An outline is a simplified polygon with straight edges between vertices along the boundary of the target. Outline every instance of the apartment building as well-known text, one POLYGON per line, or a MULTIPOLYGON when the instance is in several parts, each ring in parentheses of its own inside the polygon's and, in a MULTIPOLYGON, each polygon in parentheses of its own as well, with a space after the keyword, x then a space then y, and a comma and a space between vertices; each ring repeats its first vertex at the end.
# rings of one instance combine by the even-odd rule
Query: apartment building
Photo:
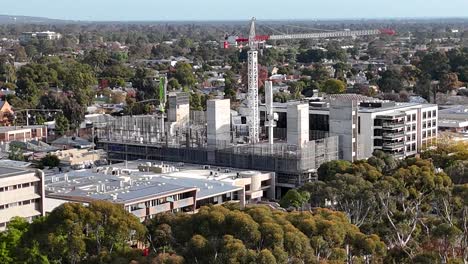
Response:
POLYGON ((22 217, 31 222, 35 218, 44 215, 44 175, 42 171, 36 171, 7 167, 0 167, 0 231, 4 231, 8 223, 13 217, 22 217))
MULTIPOLYGON (((402 103, 376 99, 354 94, 343 94, 309 101, 309 132, 310 136, 325 134, 339 137, 339 158, 352 161, 369 158, 375 150, 381 150, 401 158, 414 155, 420 151, 436 143, 438 131, 438 106, 433 104, 402 103)), ((295 102, 286 103, 274 103, 274 111, 279 117, 274 133, 275 137, 288 137, 289 134, 282 132, 287 130, 287 106, 295 102)), ((261 126, 264 124, 266 108, 261 104, 260 109, 261 126)))

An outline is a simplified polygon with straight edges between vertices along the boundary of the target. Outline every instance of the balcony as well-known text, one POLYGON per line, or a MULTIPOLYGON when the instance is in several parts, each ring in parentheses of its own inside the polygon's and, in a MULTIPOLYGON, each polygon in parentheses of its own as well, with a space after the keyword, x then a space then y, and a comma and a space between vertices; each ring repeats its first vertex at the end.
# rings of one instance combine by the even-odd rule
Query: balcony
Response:
POLYGON ((141 208, 143 209, 138 209, 130 212, 133 214, 137 217, 142 218, 140 217, 144 217, 148 214, 145 213, 147 213, 146 208, 141 208))
POLYGON ((168 201, 168 203, 166 203, 150 207, 149 210, 149 215, 152 215, 160 213, 167 212, 171 210, 171 205, 168 201))
POLYGON ((382 148, 385 150, 392 150, 402 148, 404 148, 404 142, 399 142, 387 143, 385 142, 382 144, 382 148))
POLYGON ((403 128, 405 127, 405 123, 403 122, 383 122, 382 124, 382 128, 385 129, 390 129, 403 128))
POLYGON ((187 198, 176 201, 173 202, 173 209, 181 208, 189 206, 194 205, 194 197, 190 197, 188 198, 187 198))
POLYGON ((405 136, 405 135, 404 131, 399 131, 397 132, 388 132, 382 133, 382 137, 385 138, 395 139, 396 138, 401 138, 405 136))

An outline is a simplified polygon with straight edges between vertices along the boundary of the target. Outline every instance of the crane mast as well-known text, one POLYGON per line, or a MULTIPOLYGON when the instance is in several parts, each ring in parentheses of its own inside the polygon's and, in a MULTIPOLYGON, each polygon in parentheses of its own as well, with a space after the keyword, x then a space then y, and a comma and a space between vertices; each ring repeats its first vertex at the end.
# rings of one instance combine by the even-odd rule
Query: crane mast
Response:
POLYGON ((259 76, 258 71, 258 41, 256 40, 255 25, 255 18, 252 18, 250 26, 249 37, 249 43, 250 49, 248 52, 248 93, 247 102, 249 110, 247 118, 247 123, 249 130, 249 141, 254 144, 259 142, 259 134, 260 124, 258 107, 259 103, 258 96, 258 80, 259 76))

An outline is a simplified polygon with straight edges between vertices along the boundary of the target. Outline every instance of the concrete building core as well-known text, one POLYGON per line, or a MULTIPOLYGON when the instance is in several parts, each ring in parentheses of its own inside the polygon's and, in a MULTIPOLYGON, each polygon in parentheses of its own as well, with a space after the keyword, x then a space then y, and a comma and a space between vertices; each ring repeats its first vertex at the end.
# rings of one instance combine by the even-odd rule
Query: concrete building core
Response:
POLYGON ((302 148, 304 146, 309 142, 309 105, 306 103, 302 103, 296 102, 298 103, 292 103, 288 105, 287 110, 287 143, 290 145, 294 145, 302 148))
POLYGON ((230 112, 230 99, 216 99, 212 100, 207 100, 207 141, 208 145, 215 146, 223 142, 229 142, 230 140, 231 123, 230 112))
POLYGON ((357 156, 356 152, 357 146, 357 111, 358 101, 353 100, 333 99, 330 102, 329 127, 330 131, 330 135, 339 137, 339 142, 340 158, 346 160, 355 161, 357 156))

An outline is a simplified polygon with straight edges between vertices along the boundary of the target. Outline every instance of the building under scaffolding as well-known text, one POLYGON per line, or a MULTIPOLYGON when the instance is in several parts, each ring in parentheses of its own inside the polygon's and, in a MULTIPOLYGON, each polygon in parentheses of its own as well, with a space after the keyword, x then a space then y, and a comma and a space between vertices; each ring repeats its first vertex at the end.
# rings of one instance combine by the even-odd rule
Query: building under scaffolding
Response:
POLYGON ((223 102, 215 103, 205 112, 191 111, 188 115, 188 122, 167 121, 162 123, 161 116, 129 116, 117 117, 106 125, 96 129, 96 134, 99 146, 107 151, 109 161, 114 162, 121 162, 127 160, 158 160, 176 162, 181 162, 259 170, 275 171, 277 175, 277 186, 289 188, 297 186, 313 179, 317 168, 324 162, 338 159, 338 137, 330 137, 326 134, 308 130, 299 134, 294 132, 294 119, 287 132, 290 137, 286 140, 280 138, 275 139, 274 144, 269 144, 265 138, 258 143, 254 144, 245 143, 246 139, 233 130, 231 125, 229 104, 223 107, 223 102))

